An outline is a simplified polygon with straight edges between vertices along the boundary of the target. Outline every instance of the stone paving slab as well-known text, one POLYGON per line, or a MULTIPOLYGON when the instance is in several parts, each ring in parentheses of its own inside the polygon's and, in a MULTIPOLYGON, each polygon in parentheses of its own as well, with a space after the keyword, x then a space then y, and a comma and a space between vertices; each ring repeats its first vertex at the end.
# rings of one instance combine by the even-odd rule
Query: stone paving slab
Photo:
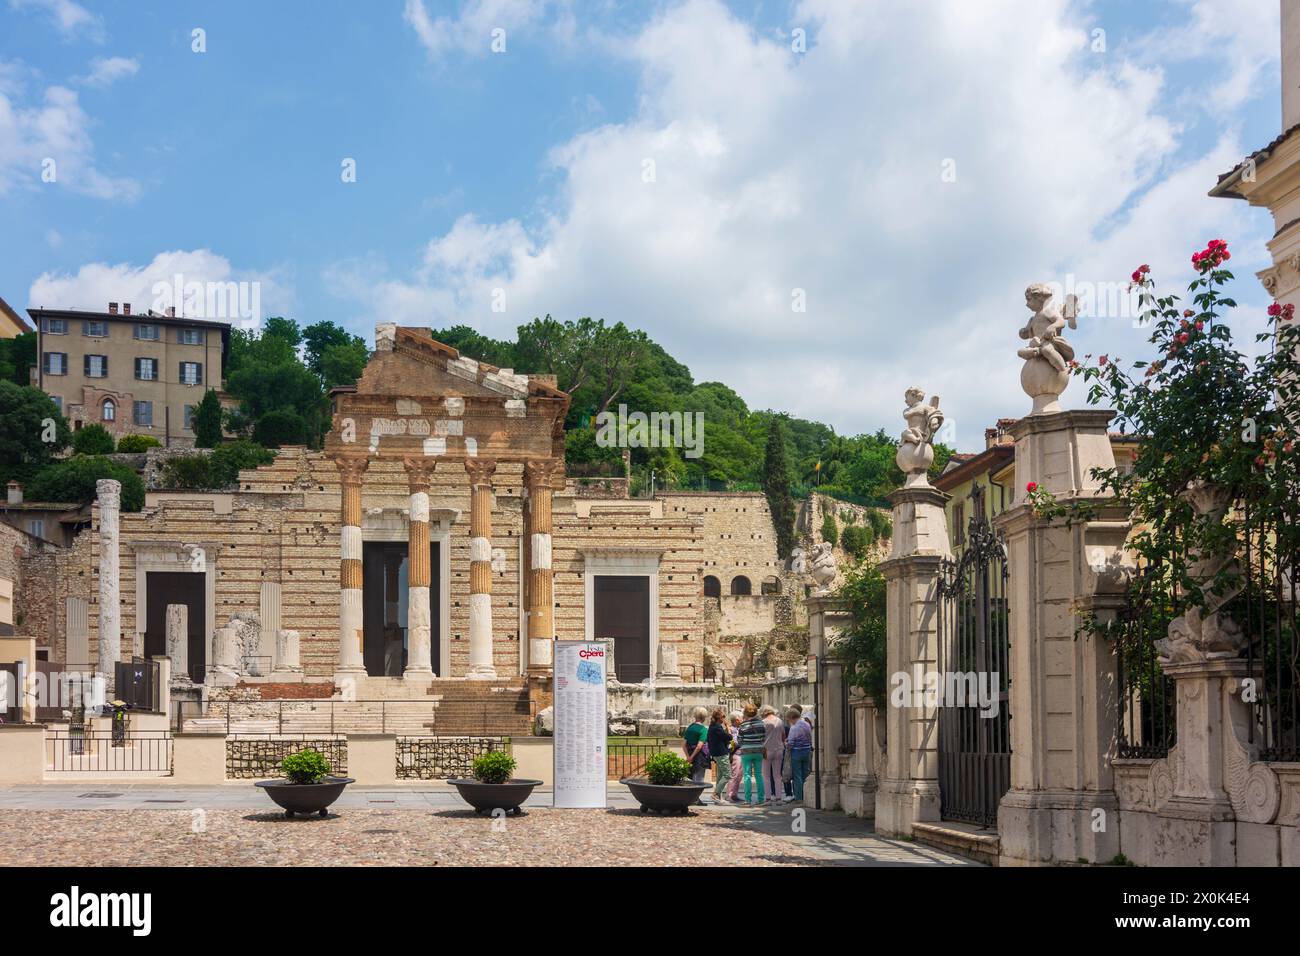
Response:
POLYGON ((52 785, 0 788, 0 865, 120 865, 133 866, 312 865, 696 866, 863 865, 867 866, 976 865, 965 859, 917 844, 876 836, 868 823, 837 812, 802 810, 791 805, 756 808, 709 804, 682 818, 641 814, 626 788, 610 785, 608 810, 553 809, 550 789, 533 792, 524 817, 494 820, 472 814, 449 785, 348 788, 328 818, 285 818, 258 789, 246 784, 196 788, 134 784, 105 787, 96 782, 93 786, 52 785))

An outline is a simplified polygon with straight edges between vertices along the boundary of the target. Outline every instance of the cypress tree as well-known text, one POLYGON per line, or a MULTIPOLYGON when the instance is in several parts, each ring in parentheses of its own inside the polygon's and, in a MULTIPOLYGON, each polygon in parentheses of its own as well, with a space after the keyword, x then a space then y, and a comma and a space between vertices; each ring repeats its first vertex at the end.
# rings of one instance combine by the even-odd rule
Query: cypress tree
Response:
POLYGON ((763 474, 763 484, 776 536, 779 557, 784 560, 789 558, 795 544, 795 507, 791 492, 791 485, 784 431, 780 418, 775 416, 770 421, 764 459, 763 474))

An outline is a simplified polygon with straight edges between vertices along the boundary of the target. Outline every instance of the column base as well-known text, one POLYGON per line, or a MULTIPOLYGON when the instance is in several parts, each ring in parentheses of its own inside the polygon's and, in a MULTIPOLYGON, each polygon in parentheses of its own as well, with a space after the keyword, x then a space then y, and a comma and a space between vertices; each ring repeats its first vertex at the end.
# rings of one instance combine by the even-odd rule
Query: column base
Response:
POLYGON ((430 666, 411 665, 404 669, 402 677, 406 680, 431 680, 436 676, 430 666))
POLYGON ((1119 807, 1113 791, 1024 791, 1012 789, 1003 797, 998 810, 998 831, 1000 843, 999 865, 1035 866, 1077 862, 1104 863, 1114 858, 1120 851, 1119 826, 1119 807))
POLYGON ((886 778, 881 781, 876 795, 875 818, 875 830, 878 835, 894 837, 910 837, 912 833, 912 814, 915 801, 912 781, 908 779, 900 779, 886 778))
POLYGON ((466 679, 475 680, 496 680, 498 675, 493 665, 473 665, 466 675, 466 679))
POLYGON ((922 780, 913 782, 912 794, 913 800, 912 821, 918 822, 938 823, 941 818, 940 808, 941 804, 940 790, 937 780, 922 780))

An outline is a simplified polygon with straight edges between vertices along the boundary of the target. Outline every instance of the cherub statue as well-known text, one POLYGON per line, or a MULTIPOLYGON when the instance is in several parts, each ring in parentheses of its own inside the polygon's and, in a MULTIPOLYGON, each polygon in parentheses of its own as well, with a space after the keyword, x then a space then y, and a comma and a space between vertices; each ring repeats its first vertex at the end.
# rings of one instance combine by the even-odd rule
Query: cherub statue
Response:
POLYGON ((944 415, 939 409, 939 396, 933 396, 928 404, 924 401, 925 391, 917 387, 911 387, 905 391, 906 406, 903 415, 907 426, 901 434, 900 444, 896 454, 896 463, 906 476, 906 487, 928 486, 927 472, 934 459, 932 439, 944 422, 944 415))
POLYGON ((1016 353, 1022 358, 1028 360, 1042 358, 1058 371, 1065 371, 1068 362, 1074 359, 1074 349, 1059 333, 1068 325, 1072 330, 1077 328, 1078 300, 1074 294, 1067 295, 1061 308, 1052 305, 1053 291, 1047 284, 1035 283, 1027 288, 1025 294, 1026 306, 1034 313, 1019 333, 1020 338, 1029 340, 1028 344, 1016 353))
POLYGON ((814 592, 815 596, 828 594, 831 585, 838 573, 836 560, 833 553, 833 549, 829 542, 822 541, 813 548, 813 556, 808 570, 817 586, 814 592))
POLYGON ((901 434, 901 443, 906 444, 924 445, 930 443, 934 435, 943 424, 944 416, 939 409, 939 396, 933 396, 928 404, 924 403, 925 391, 913 386, 904 393, 907 406, 903 414, 907 426, 901 434))

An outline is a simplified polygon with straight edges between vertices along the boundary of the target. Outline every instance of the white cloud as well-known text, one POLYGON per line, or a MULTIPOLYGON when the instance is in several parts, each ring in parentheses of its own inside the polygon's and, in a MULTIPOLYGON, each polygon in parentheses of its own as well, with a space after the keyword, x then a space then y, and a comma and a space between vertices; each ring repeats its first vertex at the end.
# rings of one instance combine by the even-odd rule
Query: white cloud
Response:
POLYGON ((506 48, 508 51, 511 31, 536 23, 544 13, 546 5, 538 0, 465 0, 457 16, 431 18, 422 0, 406 0, 403 17, 432 59, 438 59, 453 51, 484 54, 491 52, 494 29, 505 30, 506 48))
POLYGON ((139 70, 139 63, 138 59, 116 56, 105 58, 96 58, 91 62, 89 74, 80 78, 80 82, 87 86, 103 88, 111 85, 120 79, 135 75, 139 70))
POLYGON ((179 282, 184 302, 184 289, 193 282, 205 285, 204 303, 194 301, 177 309, 181 314, 231 321, 241 318, 233 308, 230 315, 212 315, 205 312, 207 287, 230 283, 246 284, 241 291, 246 302, 257 301, 260 306, 259 320, 269 315, 294 315, 296 304, 291 275, 286 269, 256 270, 237 269, 224 257, 207 249, 166 251, 158 254, 147 264, 93 262, 83 265, 74 273, 43 272, 31 285, 27 299, 31 307, 88 310, 105 310, 109 302, 131 302, 134 313, 143 314, 152 308, 160 313, 174 300, 169 291, 179 282))
POLYGON ((63 36, 69 39, 82 36, 101 43, 105 35, 102 18, 72 0, 10 0, 10 8, 17 10, 34 10, 44 13, 63 36))
POLYGON ((1280 15, 1279 5, 1271 0, 1180 0, 1180 5, 1186 8, 1183 27, 1152 36, 1144 47, 1150 54, 1176 61, 1197 60, 1217 61, 1220 73, 1207 81, 1208 93, 1200 100, 1215 113, 1226 114, 1262 91, 1275 91, 1277 87, 1277 68, 1279 55, 1280 15))
POLYGON ((91 121, 81 106, 76 91, 57 85, 46 88, 39 103, 25 104, 21 72, 12 64, 0 63, 0 197, 19 185, 30 188, 63 188, 95 198, 132 200, 139 194, 139 185, 133 178, 109 176, 96 166, 90 133, 91 121))
MULTIPOLYGON (((802 0, 789 22, 809 29, 809 53, 796 56, 784 40, 759 36, 715 0, 690 0, 662 11, 635 36, 605 46, 627 57, 640 74, 639 108, 631 119, 581 133, 551 152, 563 182, 538 223, 487 223, 465 216, 428 244, 418 267, 396 277, 382 262, 344 263, 329 271, 328 288, 364 310, 425 326, 467 322, 497 336, 538 314, 602 316, 643 328, 703 380, 725 380, 754 407, 772 407, 833 424, 843 433, 898 426, 904 388, 914 383, 939 393, 965 447, 978 447, 984 426, 1030 406, 1018 385, 1017 330, 1024 322, 1024 286, 1074 273, 1086 281, 1124 281, 1140 261, 1168 279, 1186 278, 1187 256, 1211 237, 1251 239, 1262 258, 1263 218, 1244 205, 1204 195, 1243 147, 1227 134, 1205 156, 1183 157, 1180 127, 1166 115, 1167 91, 1159 60, 1089 53, 1089 5, 1065 0, 1009 0, 995 7, 954 0, 894 7, 802 0), (496 288, 505 289, 507 312, 490 311, 496 288), (807 294, 807 313, 790 310, 795 289, 807 294), (956 181, 942 181, 945 159, 955 163, 956 181), (655 182, 642 181, 651 160, 655 182)), ((1076 337, 1081 353, 1133 349, 1140 333, 1115 321, 1085 319, 1076 337)), ((1066 405, 1084 405, 1082 387, 1074 385, 1066 405)), ((1249 267, 1253 256, 1238 245, 1234 263, 1249 267)))

